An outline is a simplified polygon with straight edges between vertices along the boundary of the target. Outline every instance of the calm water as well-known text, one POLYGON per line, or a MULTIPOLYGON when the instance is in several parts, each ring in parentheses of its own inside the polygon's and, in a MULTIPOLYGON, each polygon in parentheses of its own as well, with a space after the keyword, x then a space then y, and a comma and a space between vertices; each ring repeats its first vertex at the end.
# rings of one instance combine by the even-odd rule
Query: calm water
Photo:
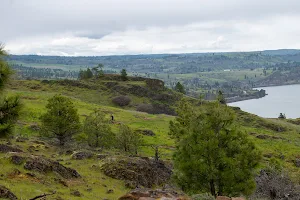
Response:
POLYGON ((277 86, 273 87, 257 88, 260 89, 264 89, 268 95, 264 97, 259 99, 255 99, 231 103, 228 105, 240 107, 243 110, 247 112, 255 114, 262 117, 275 118, 279 116, 279 113, 285 113, 287 118, 300 118, 300 85, 289 85, 285 86, 277 86))

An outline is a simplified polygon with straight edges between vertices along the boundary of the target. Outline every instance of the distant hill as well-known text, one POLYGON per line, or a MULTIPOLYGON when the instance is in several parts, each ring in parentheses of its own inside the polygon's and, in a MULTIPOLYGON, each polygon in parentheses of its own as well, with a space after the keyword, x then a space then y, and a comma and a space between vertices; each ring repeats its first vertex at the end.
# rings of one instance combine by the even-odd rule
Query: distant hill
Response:
POLYGON ((300 50, 296 49, 280 49, 276 50, 268 50, 262 51, 263 54, 268 55, 275 55, 273 56, 280 55, 291 55, 300 54, 300 50))

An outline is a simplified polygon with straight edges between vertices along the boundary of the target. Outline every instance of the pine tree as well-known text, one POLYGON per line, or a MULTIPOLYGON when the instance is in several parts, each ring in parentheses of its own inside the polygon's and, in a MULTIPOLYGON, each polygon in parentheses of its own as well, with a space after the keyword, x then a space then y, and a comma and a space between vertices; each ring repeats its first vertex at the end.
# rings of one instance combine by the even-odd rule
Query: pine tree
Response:
POLYGON ((21 106, 19 98, 15 96, 7 97, 3 95, 3 91, 6 85, 10 79, 12 72, 8 64, 4 59, 4 57, 8 55, 7 54, 4 49, 4 47, 0 45, 0 93, 2 94, 0 97, 0 137, 6 136, 12 133, 13 128, 16 121, 19 116, 21 106))
POLYGON ((128 126, 121 124, 123 125, 120 125, 119 133, 117 135, 117 141, 119 148, 126 152, 129 152, 137 154, 139 149, 143 142, 141 135, 137 134, 139 133, 133 132, 128 126))
POLYGON ((247 134, 241 131, 236 125, 234 112, 228 107, 217 102, 208 104, 197 108, 192 107, 187 101, 181 102, 177 111, 178 116, 175 121, 170 123, 170 133, 177 141, 176 150, 174 154, 174 167, 175 179, 184 191, 192 193, 196 193, 200 191, 209 192, 213 195, 226 195, 231 196, 244 194, 249 195, 255 187, 254 174, 254 170, 258 165, 261 158, 260 153, 255 147, 253 143, 247 138, 247 134))
POLYGON ((115 139, 114 135, 109 124, 111 120, 106 119, 104 113, 99 111, 95 111, 95 112, 88 116, 85 121, 84 124, 84 132, 87 134, 88 138, 88 143, 90 146, 97 147, 108 148, 112 146, 113 146, 115 139))
POLYGON ((47 112, 41 116, 42 128, 42 133, 46 136, 52 137, 56 137, 59 141, 60 145, 64 145, 74 134, 78 133, 80 126, 79 116, 77 110, 74 106, 72 101, 68 98, 60 95, 56 95, 48 100, 48 104, 46 106, 47 112))
POLYGON ((175 87, 175 91, 185 94, 185 90, 183 85, 179 82, 178 81, 175 87))
POLYGON ((222 104, 226 104, 226 100, 224 96, 222 91, 218 91, 217 101, 222 104))
POLYGON ((121 75, 121 79, 124 81, 128 80, 126 69, 122 69, 120 73, 121 75))
POLYGON ((87 68, 85 77, 88 79, 92 78, 93 76, 93 74, 91 70, 89 69, 91 68, 87 68))

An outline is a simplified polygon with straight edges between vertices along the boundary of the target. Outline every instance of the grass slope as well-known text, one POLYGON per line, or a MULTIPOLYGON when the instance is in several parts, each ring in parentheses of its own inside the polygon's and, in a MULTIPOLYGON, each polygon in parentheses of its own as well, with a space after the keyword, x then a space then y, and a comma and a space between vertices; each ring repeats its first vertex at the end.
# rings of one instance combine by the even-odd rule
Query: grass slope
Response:
MULTIPOLYGON (((125 108, 119 108, 111 103, 111 91, 106 89, 101 90, 101 83, 90 83, 95 85, 100 84, 99 88, 93 89, 55 84, 51 85, 47 84, 43 84, 39 81, 13 81, 8 88, 8 93, 12 95, 19 94, 24 105, 22 112, 15 131, 15 135, 31 138, 30 140, 24 143, 16 143, 14 140, 11 142, 15 143, 25 150, 30 146, 35 145, 39 150, 34 154, 40 154, 57 159, 62 159, 62 164, 71 163, 68 167, 76 169, 84 177, 79 181, 70 181, 70 187, 64 187, 58 182, 55 174, 50 174, 46 176, 39 174, 36 175, 46 181, 40 181, 25 175, 27 171, 17 166, 10 163, 7 154, 0 154, 0 165, 1 171, 0 184, 4 185, 11 189, 15 194, 23 199, 27 199, 43 193, 47 193, 53 190, 57 191, 56 197, 60 196, 63 199, 71 199, 76 198, 70 195, 71 190, 77 189, 84 195, 84 199, 116 199, 129 190, 125 187, 123 181, 115 180, 107 177, 100 172, 101 161, 93 160, 94 159, 80 161, 76 160, 70 160, 70 156, 62 155, 58 155, 60 150, 52 146, 46 150, 43 145, 36 145, 34 141, 39 134, 34 128, 39 123, 39 118, 45 111, 46 100, 58 92, 73 99, 82 120, 95 109, 101 109, 109 115, 114 114, 117 123, 113 125, 113 130, 117 130, 120 123, 124 123, 135 129, 150 129, 157 135, 153 137, 143 136, 144 140, 148 146, 143 147, 139 153, 141 156, 153 156, 154 152, 150 145, 160 145, 163 159, 167 160, 171 159, 174 146, 174 142, 168 135, 168 131, 169 121, 175 117, 166 115, 153 115, 134 111, 134 105, 141 102, 150 102, 149 97, 142 97, 131 95, 133 102, 131 105, 125 108), (22 172, 18 176, 12 173, 15 168, 22 172), (113 189, 115 193, 107 194, 107 189, 113 189)), ((296 168, 294 163, 295 159, 300 158, 300 127, 296 121, 272 119, 264 119, 248 113, 243 112, 236 108, 237 118, 242 130, 246 131, 262 152, 264 156, 264 166, 269 162, 278 163, 288 170, 295 181, 300 182, 300 168, 296 168)), ((139 82, 133 83, 142 85, 145 83, 139 82)), ((123 82, 120 84, 132 84, 123 82)))

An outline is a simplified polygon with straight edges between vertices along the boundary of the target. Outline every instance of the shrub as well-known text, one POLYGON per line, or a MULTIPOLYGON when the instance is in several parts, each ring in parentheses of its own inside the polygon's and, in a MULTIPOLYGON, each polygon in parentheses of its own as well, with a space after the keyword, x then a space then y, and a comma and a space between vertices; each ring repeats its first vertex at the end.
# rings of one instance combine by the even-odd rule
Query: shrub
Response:
POLYGON ((136 110, 140 112, 145 112, 151 114, 161 114, 176 115, 176 112, 171 108, 167 105, 165 104, 161 104, 156 103, 152 104, 142 104, 138 105, 136 110))
POLYGON ((129 105, 131 101, 131 98, 127 96, 116 96, 118 97, 114 97, 112 100, 113 103, 119 106, 123 106, 121 107, 129 105))
POLYGON ((138 105, 136 110, 140 112, 145 112, 150 114, 154 114, 154 107, 150 104, 140 104, 138 105))
POLYGON ((274 166, 264 170, 261 170, 260 174, 256 177, 256 191, 252 198, 254 199, 259 198, 264 198, 277 200, 282 199, 300 199, 300 189, 298 185, 298 187, 292 182, 287 174, 277 169, 274 166))

